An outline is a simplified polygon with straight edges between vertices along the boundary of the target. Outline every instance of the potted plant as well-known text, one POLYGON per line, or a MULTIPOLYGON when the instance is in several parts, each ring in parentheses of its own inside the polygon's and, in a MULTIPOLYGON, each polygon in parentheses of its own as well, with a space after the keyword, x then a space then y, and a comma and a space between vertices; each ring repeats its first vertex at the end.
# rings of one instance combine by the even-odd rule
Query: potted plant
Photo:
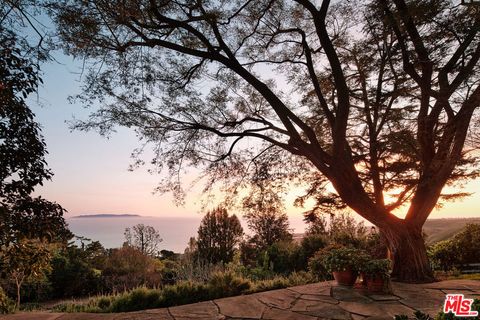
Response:
POLYGON ((334 278, 339 285, 349 286, 353 286, 357 278, 359 269, 358 266, 362 265, 362 262, 365 258, 365 254, 361 250, 350 248, 342 247, 344 248, 339 248, 333 249, 326 253, 323 259, 323 264, 326 270, 332 273, 334 278))
POLYGON ((391 265, 391 261, 388 259, 373 259, 368 261, 362 266, 361 271, 364 277, 364 281, 366 282, 367 290, 371 292, 384 292, 390 277, 391 265))

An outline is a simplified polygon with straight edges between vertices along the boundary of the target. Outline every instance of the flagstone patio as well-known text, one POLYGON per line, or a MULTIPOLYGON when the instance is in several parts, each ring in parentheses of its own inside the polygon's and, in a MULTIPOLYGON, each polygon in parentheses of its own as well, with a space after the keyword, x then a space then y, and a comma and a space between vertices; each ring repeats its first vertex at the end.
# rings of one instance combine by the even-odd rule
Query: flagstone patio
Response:
POLYGON ((404 314, 412 316, 414 311, 419 310, 434 317, 442 307, 447 293, 463 293, 466 297, 475 298, 480 298, 480 281, 472 280, 451 280, 427 284, 416 284, 392 283, 393 295, 370 295, 360 290, 337 286, 332 282, 325 282, 241 296, 220 299, 192 304, 160 309, 154 309, 135 312, 112 314, 91 314, 81 313, 67 314, 42 312, 22 313, 0 317, 0 319, 17 320, 129 320, 131 319, 146 320, 223 319, 262 319, 319 320, 323 319, 352 320, 369 319, 373 320, 392 319, 395 314, 404 314))

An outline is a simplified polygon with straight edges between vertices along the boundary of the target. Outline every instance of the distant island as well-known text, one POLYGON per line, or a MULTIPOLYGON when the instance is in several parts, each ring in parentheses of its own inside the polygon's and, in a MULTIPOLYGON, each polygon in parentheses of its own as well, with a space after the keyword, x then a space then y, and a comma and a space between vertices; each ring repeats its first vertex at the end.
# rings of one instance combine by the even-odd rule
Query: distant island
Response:
POLYGON ((74 216, 71 218, 126 218, 137 217, 141 217, 140 215, 136 214, 94 214, 88 215, 90 214, 87 214, 83 215, 74 216))

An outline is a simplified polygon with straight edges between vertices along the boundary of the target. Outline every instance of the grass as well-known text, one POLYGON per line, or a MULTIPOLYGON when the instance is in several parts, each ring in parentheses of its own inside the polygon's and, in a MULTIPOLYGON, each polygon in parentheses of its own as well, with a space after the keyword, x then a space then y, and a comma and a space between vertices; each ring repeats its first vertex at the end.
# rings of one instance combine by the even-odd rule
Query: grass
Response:
POLYGON ((272 279, 253 282, 242 277, 238 276, 231 272, 220 272, 214 274, 207 283, 187 281, 180 282, 174 285, 168 285, 162 288, 153 289, 142 287, 116 294, 93 297, 87 303, 79 303, 71 302, 58 305, 54 307, 54 311, 63 312, 87 312, 96 313, 123 312, 166 307, 191 303, 232 296, 283 288, 315 282, 317 279, 311 275, 305 272, 293 273, 287 277, 276 277, 272 279))
POLYGON ((460 271, 456 270, 452 271, 447 271, 449 272, 440 271, 436 271, 434 275, 436 279, 441 281, 448 280, 480 280, 480 273, 464 274, 460 273, 460 271))

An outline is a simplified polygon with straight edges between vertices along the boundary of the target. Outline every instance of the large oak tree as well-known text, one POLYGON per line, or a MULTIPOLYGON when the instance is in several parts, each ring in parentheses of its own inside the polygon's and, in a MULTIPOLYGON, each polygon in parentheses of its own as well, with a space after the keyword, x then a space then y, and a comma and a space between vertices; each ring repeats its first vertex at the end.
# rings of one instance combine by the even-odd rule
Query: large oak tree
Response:
POLYGON ((479 71, 480 47, 480 20, 478 12, 453 0, 406 0, 340 2, 301 0, 82 0, 64 0, 51 6, 66 51, 91 63, 82 98, 88 103, 102 104, 87 122, 77 124, 82 129, 98 128, 103 134, 118 125, 133 127, 146 142, 154 144, 156 153, 153 163, 170 171, 172 177, 162 183, 162 188, 181 193, 178 176, 186 166, 204 167, 208 186, 222 180, 232 194, 239 194, 237 188, 250 184, 267 192, 295 183, 307 185, 305 197, 298 199, 301 205, 308 197, 317 200, 317 210, 346 205, 378 227, 387 239, 394 258, 394 276, 403 281, 423 281, 432 278, 422 237, 422 226, 439 200, 457 197, 463 194, 442 195, 445 185, 476 176, 474 155, 468 138, 480 101, 479 71), (407 212, 403 220, 392 213, 402 208, 407 212))

